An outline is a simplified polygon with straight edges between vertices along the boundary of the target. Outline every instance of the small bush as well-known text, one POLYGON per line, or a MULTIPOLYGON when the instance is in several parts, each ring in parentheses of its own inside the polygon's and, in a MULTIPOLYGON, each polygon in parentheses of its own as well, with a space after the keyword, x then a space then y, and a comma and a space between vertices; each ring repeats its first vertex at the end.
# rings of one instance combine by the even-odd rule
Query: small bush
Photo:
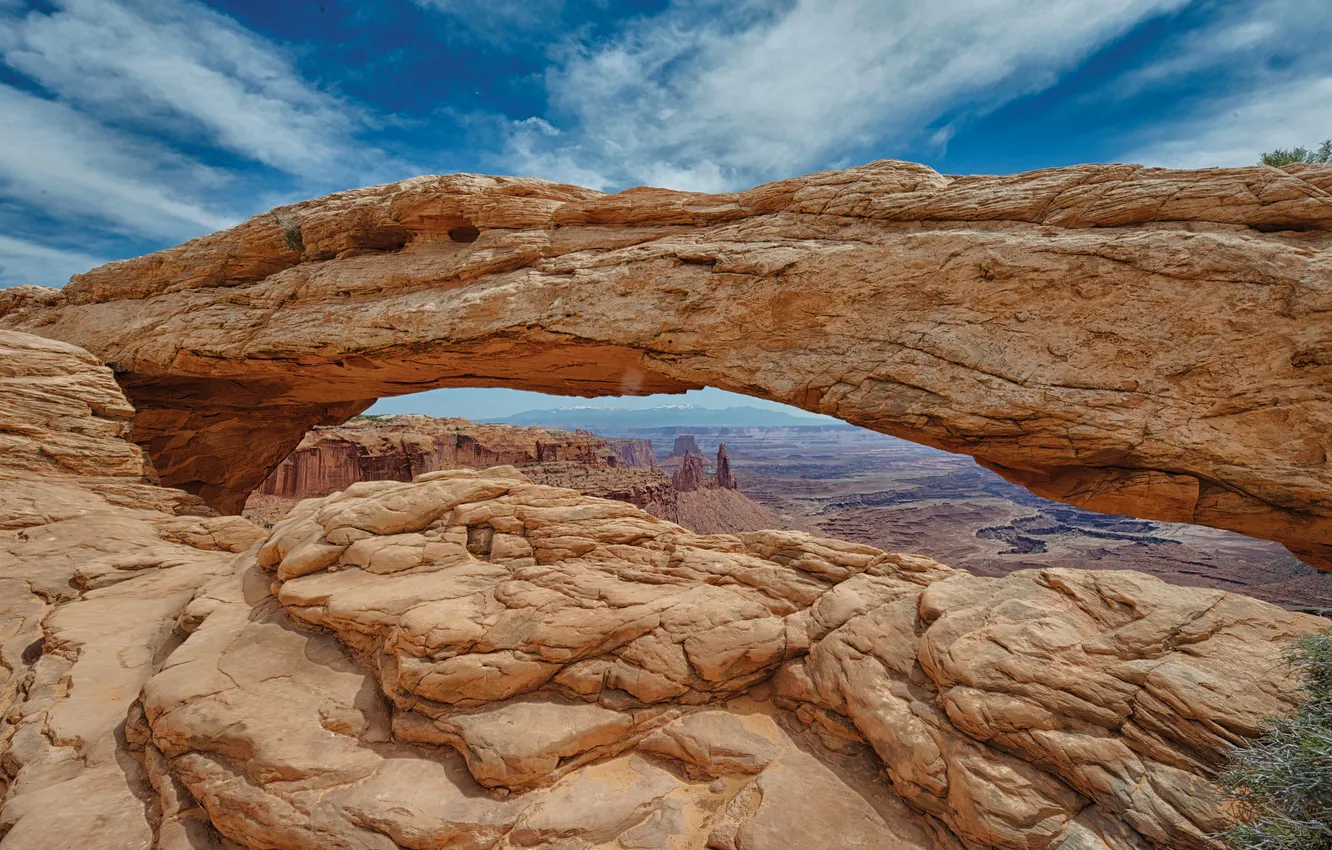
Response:
POLYGON ((1288 661, 1301 682, 1306 698, 1294 716, 1272 719, 1263 736, 1236 751, 1229 771, 1222 778, 1222 785, 1237 806, 1239 822, 1223 837, 1232 850, 1332 850, 1332 631, 1319 635, 1307 635, 1293 642, 1288 661))
POLYGON ((1332 139, 1323 141, 1317 149, 1313 150, 1300 147, 1289 149, 1278 149, 1262 154, 1260 164, 1277 167, 1289 164, 1302 162, 1317 163, 1332 163, 1332 139))

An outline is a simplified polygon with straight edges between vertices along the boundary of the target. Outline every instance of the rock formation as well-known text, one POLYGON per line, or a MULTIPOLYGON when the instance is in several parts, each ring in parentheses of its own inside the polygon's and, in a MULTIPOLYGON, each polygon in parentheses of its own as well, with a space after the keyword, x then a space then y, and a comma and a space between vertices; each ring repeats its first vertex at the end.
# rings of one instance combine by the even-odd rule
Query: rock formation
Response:
POLYGON ((702 453, 693 435, 678 435, 675 439, 670 457, 683 457, 691 453, 698 454, 702 453))
POLYGON ((681 464, 672 475, 672 482, 675 490, 682 493, 697 490, 705 486, 706 478, 704 468, 703 456, 698 452, 690 451, 683 455, 681 464))
POLYGON ((751 499, 740 491, 705 486, 695 490, 676 494, 674 521, 692 531, 702 534, 737 533, 773 529, 808 531, 807 523, 797 518, 781 515, 751 499))
POLYGON ((1332 567, 1332 389, 1328 312, 1332 307, 1332 166, 1171 171, 1127 165, 1087 165, 1008 176, 947 177, 919 165, 887 160, 717 196, 638 188, 614 195, 536 180, 458 175, 420 178, 284 207, 217 234, 78 276, 61 292, 25 286, 0 293, 0 325, 80 344, 111 365, 136 409, 134 440, 148 449, 163 480, 232 513, 313 425, 340 422, 382 396, 444 386, 503 386, 575 395, 652 393, 713 386, 790 404, 963 454, 1044 496, 1095 510, 1216 526, 1282 542, 1308 563, 1332 567))
POLYGON ((718 447, 715 470, 714 474, 709 482, 710 486, 721 489, 738 490, 738 485, 731 472, 729 458, 726 451, 725 443, 720 443, 718 447))
POLYGON ((656 459, 651 440, 647 439, 625 438, 603 438, 610 447, 614 451, 619 462, 618 466, 634 468, 651 468, 657 466, 656 459))
POLYGON ((158 487, 141 450, 124 440, 132 411, 104 366, 67 344, 0 331, 0 607, 0 845, 6 850, 94 847, 104 850, 383 850, 437 848, 816 850, 955 850, 972 847, 1208 850, 1225 817, 1209 779, 1227 749, 1298 698, 1279 661, 1286 639, 1327 622, 1219 591, 1175 588, 1141 574, 1048 569, 986 580, 919 558, 792 532, 699 536, 626 504, 532 483, 514 467, 430 472, 410 483, 371 480, 302 504, 267 535, 241 518, 217 516, 190 494, 158 487))
POLYGON ((574 461, 590 466, 610 466, 618 463, 618 452, 597 435, 499 424, 481 424, 458 418, 401 415, 358 419, 338 427, 329 426, 312 429, 257 489, 259 493, 297 499, 328 495, 358 481, 375 480, 411 481, 417 475, 448 468, 481 468, 504 464, 523 465, 537 463, 574 461))
POLYGON ((571 462, 559 462, 523 466, 520 471, 533 482, 577 491, 585 495, 629 503, 655 516, 675 522, 679 521, 676 492, 671 477, 657 467, 603 467, 571 462))
POLYGON ((156 800, 171 793, 171 781, 143 760, 143 739, 121 729, 138 714, 138 691, 179 643, 176 621, 202 584, 232 573, 235 554, 262 540, 263 532, 239 517, 219 517, 193 495, 154 486, 155 476, 141 449, 127 441, 133 412, 108 369, 86 352, 64 343, 0 330, 0 845, 6 850, 188 848, 209 845, 181 843, 207 824, 193 815, 168 822, 156 800))

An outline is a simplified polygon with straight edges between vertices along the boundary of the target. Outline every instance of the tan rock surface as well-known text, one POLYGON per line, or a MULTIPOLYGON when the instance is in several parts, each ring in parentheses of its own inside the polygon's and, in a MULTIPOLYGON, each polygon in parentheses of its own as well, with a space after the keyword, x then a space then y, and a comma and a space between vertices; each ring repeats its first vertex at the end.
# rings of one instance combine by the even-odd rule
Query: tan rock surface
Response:
MULTIPOLYGON (((1296 694, 1279 661, 1285 639, 1326 621, 1216 591, 1174 588, 1139 573, 1040 570, 985 580, 918 558, 786 532, 698 536, 625 505, 529 483, 516 469, 432 472, 413 483, 369 482, 298 507, 257 553, 274 590, 252 568, 225 639, 200 645, 202 672, 180 672, 189 689, 174 691, 174 663, 211 627, 214 613, 147 687, 145 706, 154 738, 187 788, 208 788, 218 811, 306 812, 305 776, 318 788, 365 788, 376 763, 335 772, 343 757, 314 764, 315 743, 333 730, 364 741, 347 752, 436 744, 462 753, 470 781, 497 790, 489 799, 505 808, 495 846, 726 848, 830 847, 1207 848, 1225 818, 1209 778, 1230 745, 1256 733, 1259 718, 1287 710, 1296 694), (323 657, 295 627, 302 621, 336 636, 378 688, 347 682, 340 703, 328 705, 329 684, 305 695, 281 690, 315 676, 284 667, 267 672, 265 690, 241 698, 211 670, 250 646, 279 646, 277 637, 247 638, 261 609, 305 648, 284 653, 300 666, 323 657), (750 701, 774 671, 775 706, 750 701), (203 779, 191 766, 201 754, 224 773, 203 779), (257 716, 276 701, 293 708, 278 719, 257 716), (277 800, 244 803, 255 782, 277 800), (357 709, 355 700, 382 690, 388 701, 357 709), (396 744, 381 740, 386 721, 396 744)), ((387 807, 375 815, 378 831, 397 836, 419 828, 414 817, 387 807)), ((223 833, 252 847, 260 827, 240 823, 223 833)), ((275 846, 304 847, 299 831, 275 846)), ((314 826, 319 808, 296 820, 314 826)), ((343 789, 320 798, 329 807, 343 789)))
POLYGON ((529 482, 515 467, 432 472, 413 482, 366 482, 302 503, 267 536, 238 518, 213 516, 191 496, 151 485, 151 469, 122 442, 129 415, 108 370, 64 344, 0 331, 0 409, 13 450, 2 455, 0 595, 0 849, 87 847, 145 850, 516 850, 699 850, 1046 848, 1214 850, 1206 835, 1224 823, 1210 776, 1228 746, 1256 732, 1261 717, 1290 710, 1297 690, 1279 663, 1285 639, 1327 622, 1219 591, 1174 588, 1140 573, 1038 570, 987 580, 916 557, 785 531, 699 536, 628 505, 529 482))
POLYGON ((0 330, 0 795, 0 844, 7 850, 49 850, 54 847, 151 848, 163 814, 151 803, 154 793, 126 726, 142 687, 178 641, 175 621, 201 585, 229 571, 234 554, 259 542, 260 530, 238 517, 219 517, 191 495, 153 486, 154 474, 141 450, 127 440, 133 413, 109 371, 86 352, 55 341, 0 330))
POLYGON ((1329 167, 1163 170, 1127 165, 1087 165, 1008 176, 945 177, 923 166, 887 161, 716 196, 639 188, 611 196, 537 180, 470 176, 424 177, 285 207, 221 233, 79 276, 62 292, 22 287, 0 294, 0 324, 78 343, 113 365, 137 411, 134 439, 149 449, 163 478, 231 513, 314 423, 340 421, 378 397, 442 386, 507 386, 576 395, 669 392, 706 385, 781 401, 951 451, 962 452, 1042 495, 1096 510, 1217 526, 1285 543, 1307 563, 1332 566, 1332 404, 1327 313, 1332 308, 1329 167))

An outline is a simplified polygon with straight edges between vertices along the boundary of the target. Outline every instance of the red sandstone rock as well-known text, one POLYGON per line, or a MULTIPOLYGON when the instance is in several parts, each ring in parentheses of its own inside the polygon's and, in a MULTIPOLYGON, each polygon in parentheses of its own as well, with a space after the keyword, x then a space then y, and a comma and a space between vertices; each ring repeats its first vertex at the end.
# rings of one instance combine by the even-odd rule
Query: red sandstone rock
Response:
POLYGON ((716 465, 714 474, 707 484, 712 487, 731 490, 738 490, 738 485, 731 472, 729 459, 724 443, 720 443, 718 447, 716 465))
POLYGON ((701 451, 692 435, 678 435, 675 439, 670 457, 682 457, 692 452, 693 453, 701 454, 701 451))
POLYGON ((496 424, 479 424, 463 419, 405 415, 358 419, 338 427, 322 427, 311 430, 296 449, 268 477, 256 492, 296 499, 327 495, 359 481, 376 480, 410 481, 417 475, 446 468, 484 468, 496 465, 572 461, 591 466, 608 467, 618 456, 605 440, 593 434, 496 424))
POLYGON ((651 440, 645 439, 619 438, 604 438, 609 446, 614 450, 619 461, 618 466, 638 468, 649 468, 657 466, 656 459, 651 440))
POLYGON ((680 492, 687 492, 700 489, 705 486, 705 478, 703 456, 696 452, 690 451, 683 455, 682 463, 672 476, 673 487, 680 492))

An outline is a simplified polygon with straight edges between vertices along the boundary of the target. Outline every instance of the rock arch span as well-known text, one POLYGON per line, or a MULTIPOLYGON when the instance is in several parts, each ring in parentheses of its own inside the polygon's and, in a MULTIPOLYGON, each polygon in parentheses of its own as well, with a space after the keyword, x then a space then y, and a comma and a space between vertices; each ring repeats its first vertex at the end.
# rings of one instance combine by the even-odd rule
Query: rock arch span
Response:
POLYGON ((63 291, 26 287, 0 292, 0 325, 80 344, 110 363, 138 412, 133 437, 150 452, 163 479, 231 513, 313 424, 340 422, 382 397, 441 387, 502 386, 579 396, 673 392, 708 385, 798 406, 949 451, 961 452, 1040 495, 1095 510, 1215 526, 1282 542, 1309 564, 1332 566, 1332 166, 1186 171, 1091 165, 999 177, 946 177, 918 164, 884 161, 717 196, 639 188, 613 195, 537 180, 460 175, 416 178, 285 207, 181 246, 77 275, 63 291))

